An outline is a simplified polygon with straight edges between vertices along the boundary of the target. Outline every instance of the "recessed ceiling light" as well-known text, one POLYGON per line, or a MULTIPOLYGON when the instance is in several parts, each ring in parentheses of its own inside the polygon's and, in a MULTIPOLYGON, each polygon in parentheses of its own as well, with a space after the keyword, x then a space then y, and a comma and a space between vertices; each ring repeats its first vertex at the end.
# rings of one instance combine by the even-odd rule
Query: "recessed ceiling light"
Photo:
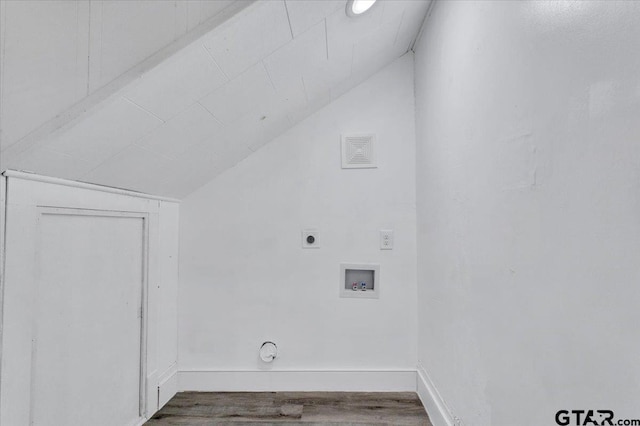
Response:
POLYGON ((364 13, 370 9, 374 4, 377 0, 348 0, 346 7, 346 12, 349 17, 355 17, 360 15, 364 13))

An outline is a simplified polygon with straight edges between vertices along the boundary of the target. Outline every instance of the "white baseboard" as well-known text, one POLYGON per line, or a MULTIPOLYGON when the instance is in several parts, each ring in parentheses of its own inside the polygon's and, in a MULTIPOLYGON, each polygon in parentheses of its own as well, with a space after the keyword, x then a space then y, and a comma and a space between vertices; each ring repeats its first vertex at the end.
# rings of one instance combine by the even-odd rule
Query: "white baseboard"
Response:
POLYGON ((434 426, 455 426, 460 424, 455 422, 454 417, 437 390, 426 371, 420 364, 417 369, 417 393, 425 408, 429 416, 431 421, 434 426))
POLYGON ((416 370, 352 371, 323 371, 178 371, 178 390, 183 391, 247 391, 251 392, 266 391, 349 391, 386 392, 399 391, 416 392, 416 370))
POLYGON ((158 390, 158 410, 162 408, 178 391, 178 375, 177 364, 174 364, 162 374, 159 379, 158 390))

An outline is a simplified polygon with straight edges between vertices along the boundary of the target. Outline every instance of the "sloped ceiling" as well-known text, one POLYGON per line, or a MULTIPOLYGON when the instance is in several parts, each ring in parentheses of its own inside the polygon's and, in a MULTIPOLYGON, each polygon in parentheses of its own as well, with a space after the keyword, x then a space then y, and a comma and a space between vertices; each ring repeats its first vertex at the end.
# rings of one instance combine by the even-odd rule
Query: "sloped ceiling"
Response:
POLYGON ((345 0, 264 0, 252 4, 191 43, 69 123, 36 141, 23 144, 17 143, 3 152, 2 167, 33 171, 42 174, 119 187, 166 196, 183 197, 244 158, 281 133, 341 95, 408 51, 416 37, 428 7, 428 1, 379 0, 367 14, 354 19, 345 15, 345 0))
POLYGON ((249 0, 218 0, 214 1, 192 0, 153 1, 137 0, 62 0, 44 1, 0 0, 0 146, 3 150, 16 143, 40 138, 55 130, 126 85, 202 34, 207 33, 240 9, 253 2, 249 0))

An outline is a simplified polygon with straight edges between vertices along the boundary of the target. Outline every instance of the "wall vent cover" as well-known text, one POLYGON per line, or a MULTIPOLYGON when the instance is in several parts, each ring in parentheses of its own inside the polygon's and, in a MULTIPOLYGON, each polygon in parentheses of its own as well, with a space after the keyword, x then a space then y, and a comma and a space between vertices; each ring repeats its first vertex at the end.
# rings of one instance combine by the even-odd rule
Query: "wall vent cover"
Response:
POLYGON ((375 159, 375 134, 348 134, 346 135, 342 135, 342 168, 375 168, 377 167, 375 159))

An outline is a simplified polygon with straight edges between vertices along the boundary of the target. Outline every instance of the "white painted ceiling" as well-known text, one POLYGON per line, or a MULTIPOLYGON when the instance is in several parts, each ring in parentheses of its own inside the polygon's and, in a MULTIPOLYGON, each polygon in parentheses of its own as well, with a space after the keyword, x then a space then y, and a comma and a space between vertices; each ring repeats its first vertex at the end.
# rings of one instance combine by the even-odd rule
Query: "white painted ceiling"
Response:
MULTIPOLYGON (((177 41, 186 39, 202 27, 206 31, 214 26, 206 24, 208 20, 233 6, 251 2, 226 0, 207 1, 197 0, 155 1, 129 0, 62 0, 44 1, 0 0, 0 147, 4 149, 20 141, 59 115, 69 116, 69 107, 83 103, 80 109, 87 107, 86 97, 95 97, 101 92, 113 93, 170 54, 165 52, 157 61, 149 61, 150 57, 169 46, 178 45, 177 41), (130 78, 120 81, 127 74, 130 78)), ((49 129, 59 128, 61 119, 49 129)), ((40 137, 48 132, 36 131, 40 137)))
MULTIPOLYGON (((30 170, 42 174, 125 188, 154 194, 183 197, 244 158, 281 133, 341 95, 408 51, 416 37, 427 10, 429 1, 411 0, 379 0, 367 14, 354 19, 345 15, 345 0, 267 0, 254 3, 211 30, 65 125, 38 140, 20 144, 19 140, 3 151, 2 168, 30 170)), ((99 86, 122 70, 114 65, 103 70, 84 84, 99 86)), ((154 37, 155 28, 143 28, 132 34, 121 34, 123 38, 154 37)), ((112 12, 121 16, 136 15, 121 4, 112 12)), ((133 48, 123 53, 128 62, 139 60, 133 48)), ((200 2, 202 8, 212 7, 210 2, 200 2)))

